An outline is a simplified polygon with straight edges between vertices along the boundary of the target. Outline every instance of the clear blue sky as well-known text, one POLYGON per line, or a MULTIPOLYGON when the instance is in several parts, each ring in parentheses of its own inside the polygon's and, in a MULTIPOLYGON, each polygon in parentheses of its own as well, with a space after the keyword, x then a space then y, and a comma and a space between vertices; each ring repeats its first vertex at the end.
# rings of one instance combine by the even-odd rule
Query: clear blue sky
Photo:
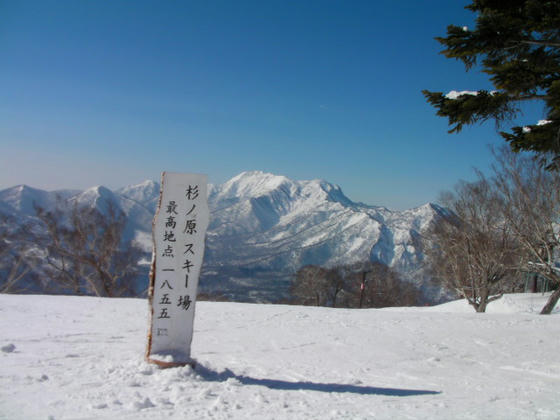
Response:
POLYGON ((404 210, 436 199, 439 191, 452 187, 459 179, 473 179, 472 166, 487 168, 491 160, 487 144, 502 144, 492 123, 467 129, 459 135, 447 135, 447 123, 425 102, 421 89, 443 91, 491 88, 484 75, 476 71, 465 73, 462 64, 444 58, 434 37, 444 35, 448 24, 473 26, 474 16, 463 8, 469 1, 430 0, 308 1, 47 1, 0 1, 0 189, 23 183, 44 189, 83 188, 101 184, 113 188, 158 178, 161 170, 207 173, 213 183, 221 183, 244 170, 261 170, 299 179, 322 178, 339 185, 352 200, 404 210))

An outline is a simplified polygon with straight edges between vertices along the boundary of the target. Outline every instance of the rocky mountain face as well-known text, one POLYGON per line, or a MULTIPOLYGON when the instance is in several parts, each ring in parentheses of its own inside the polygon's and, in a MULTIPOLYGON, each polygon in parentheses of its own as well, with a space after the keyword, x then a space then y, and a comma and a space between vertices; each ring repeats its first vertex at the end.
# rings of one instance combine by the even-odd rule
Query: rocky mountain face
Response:
MULTIPOLYGON (((321 180, 294 181, 285 177, 261 172, 244 172, 221 185, 209 186, 210 223, 207 234, 205 261, 199 289, 204 292, 221 293, 233 299, 247 301, 276 301, 286 296, 294 273, 302 266, 312 264, 330 267, 364 261, 380 261, 398 270, 404 278, 423 288, 428 301, 438 301, 440 290, 431 286, 422 268, 424 259, 420 239, 423 231, 446 211, 437 205, 427 204, 411 210, 397 211, 353 202, 345 196, 339 187, 321 180)), ((127 237, 139 241, 148 253, 151 249, 151 223, 159 197, 159 185, 151 180, 112 191, 104 187, 94 187, 82 192, 68 190, 47 192, 20 185, 0 192, 0 211, 24 220, 34 218, 34 203, 49 208, 55 206, 57 199, 77 201, 79 205, 94 206, 103 212, 109 203, 123 211, 128 217, 127 237)), ((148 282, 146 276, 140 282, 148 282)))

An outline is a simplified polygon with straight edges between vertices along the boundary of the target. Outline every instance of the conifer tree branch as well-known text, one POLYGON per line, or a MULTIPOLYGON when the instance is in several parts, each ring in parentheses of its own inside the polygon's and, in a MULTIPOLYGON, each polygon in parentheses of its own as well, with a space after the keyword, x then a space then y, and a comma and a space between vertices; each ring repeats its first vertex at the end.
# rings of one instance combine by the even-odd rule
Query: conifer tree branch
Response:
POLYGON ((532 45, 546 46, 555 47, 559 47, 560 49, 560 42, 555 42, 539 40, 518 40, 520 41, 515 41, 515 42, 523 44, 532 45))

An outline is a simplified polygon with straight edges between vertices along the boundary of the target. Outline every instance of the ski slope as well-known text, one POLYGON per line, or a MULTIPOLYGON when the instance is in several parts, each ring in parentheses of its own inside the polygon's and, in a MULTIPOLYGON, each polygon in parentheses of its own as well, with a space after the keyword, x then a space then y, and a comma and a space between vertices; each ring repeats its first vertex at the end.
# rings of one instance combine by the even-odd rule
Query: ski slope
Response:
POLYGON ((192 356, 199 362, 195 370, 187 367, 162 370, 143 361, 149 315, 147 301, 139 299, 105 299, 86 297, 30 295, 0 295, 0 419, 253 419, 558 419, 560 415, 560 318, 557 311, 551 316, 537 315, 546 295, 509 295, 490 305, 488 314, 477 314, 462 301, 434 307, 353 310, 275 305, 197 302, 192 356))

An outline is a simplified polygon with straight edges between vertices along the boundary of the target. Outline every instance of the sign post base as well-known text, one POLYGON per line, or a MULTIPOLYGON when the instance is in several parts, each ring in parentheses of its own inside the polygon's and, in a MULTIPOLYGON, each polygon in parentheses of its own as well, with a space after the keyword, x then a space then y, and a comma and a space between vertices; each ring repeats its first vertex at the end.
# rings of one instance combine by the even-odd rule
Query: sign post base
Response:
POLYGON ((179 367, 189 366, 194 370, 196 367, 197 362, 193 360, 186 362, 169 362, 150 358, 146 358, 146 361, 151 364, 154 364, 160 368, 163 369, 179 367))

